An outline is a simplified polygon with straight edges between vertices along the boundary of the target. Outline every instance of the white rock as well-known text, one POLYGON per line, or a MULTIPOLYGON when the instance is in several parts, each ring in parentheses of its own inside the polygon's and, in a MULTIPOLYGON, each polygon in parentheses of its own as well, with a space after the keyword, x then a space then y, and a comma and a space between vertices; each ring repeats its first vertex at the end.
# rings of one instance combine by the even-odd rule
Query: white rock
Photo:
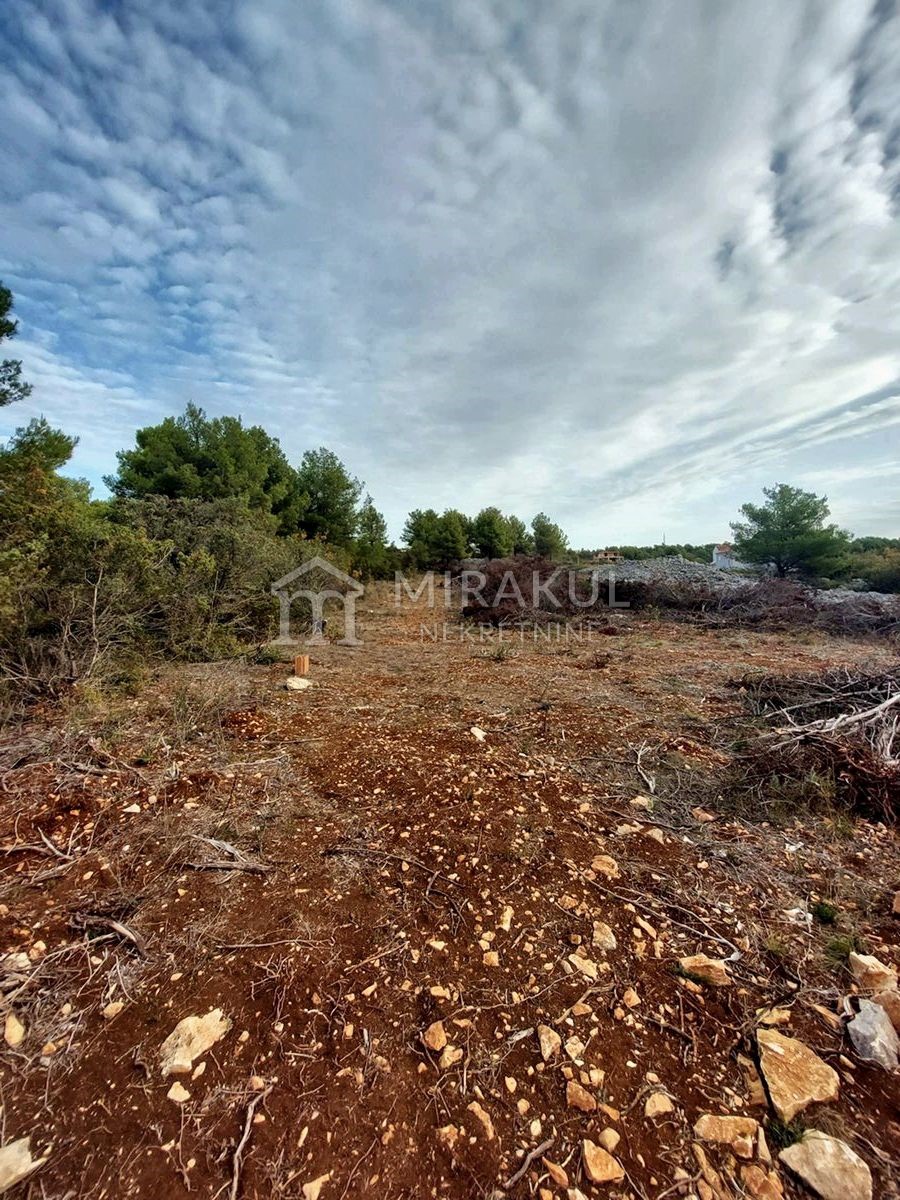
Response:
POLYGON ((760 1052, 760 1066, 767 1085, 771 1102, 782 1121, 788 1122, 812 1103, 832 1102, 838 1099, 840 1082, 836 1071, 818 1057, 811 1049, 798 1039, 787 1037, 773 1029, 758 1029, 757 1040, 760 1052))
POLYGON ((869 1167, 846 1143, 816 1130, 809 1130, 800 1141, 782 1150, 778 1158, 823 1200, 873 1200, 872 1180, 869 1167))
POLYGON ((46 1156, 36 1160, 32 1158, 30 1151, 30 1135, 3 1145, 0 1149, 0 1193, 4 1192, 23 1180, 47 1161, 46 1156))
POLYGON ((194 1060, 202 1055, 224 1036, 231 1027, 231 1019, 224 1017, 221 1009, 213 1009, 204 1016, 189 1016, 180 1021, 163 1043, 160 1049, 162 1076, 190 1073, 194 1060))
POLYGON ((11 1048, 16 1048, 21 1044, 25 1037, 26 1031, 24 1026, 15 1013, 11 1012, 6 1015, 4 1033, 4 1037, 7 1045, 11 1048))
POLYGON ((895 1031, 889 1015, 883 1007, 867 999, 859 999, 860 1011, 847 1025, 847 1031, 860 1059, 880 1066, 887 1071, 897 1070, 900 1051, 900 1041, 895 1031))
POLYGON ((898 985, 898 976, 895 970, 887 966, 874 956, 850 952, 848 960, 848 964, 856 982, 865 990, 878 991, 888 991, 896 989, 898 985))
POLYGON ((284 683, 287 690, 305 690, 313 686, 313 681, 306 677, 298 676, 289 676, 284 683))

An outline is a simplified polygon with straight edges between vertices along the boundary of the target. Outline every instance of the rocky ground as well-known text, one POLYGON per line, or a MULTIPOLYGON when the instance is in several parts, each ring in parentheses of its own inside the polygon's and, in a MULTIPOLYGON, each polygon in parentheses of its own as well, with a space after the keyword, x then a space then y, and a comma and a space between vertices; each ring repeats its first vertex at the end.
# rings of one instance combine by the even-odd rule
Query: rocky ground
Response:
POLYGON ((230 664, 159 671, 126 698, 83 694, 6 733, 0 752, 3 1045, 0 1181, 31 1197, 467 1197, 819 1197, 847 1200, 900 1195, 900 1076, 896 1064, 900 862, 895 831, 833 811, 741 810, 729 791, 736 740, 759 735, 731 681, 750 672, 809 672, 832 665, 883 666, 897 658, 886 642, 703 629, 617 614, 613 631, 585 641, 419 635, 434 616, 369 595, 361 646, 314 649, 308 689, 286 690, 287 667, 230 664))

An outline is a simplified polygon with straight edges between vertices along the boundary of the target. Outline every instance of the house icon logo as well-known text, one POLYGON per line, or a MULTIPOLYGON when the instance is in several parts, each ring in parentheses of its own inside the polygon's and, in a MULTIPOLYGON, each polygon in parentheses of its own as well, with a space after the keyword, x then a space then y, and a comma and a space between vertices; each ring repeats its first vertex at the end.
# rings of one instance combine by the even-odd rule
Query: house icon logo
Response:
POLYGON ((279 635, 274 644, 281 645, 294 645, 303 640, 308 645, 325 645, 325 601, 336 600, 343 604, 344 635, 337 643, 341 645, 361 645, 361 640, 356 637, 355 612, 356 601, 364 594, 364 587, 355 579, 320 556, 315 556, 272 584, 270 590, 280 601, 279 635), (301 639, 291 635, 291 605, 298 599, 308 601, 311 611, 311 630, 308 637, 301 639))

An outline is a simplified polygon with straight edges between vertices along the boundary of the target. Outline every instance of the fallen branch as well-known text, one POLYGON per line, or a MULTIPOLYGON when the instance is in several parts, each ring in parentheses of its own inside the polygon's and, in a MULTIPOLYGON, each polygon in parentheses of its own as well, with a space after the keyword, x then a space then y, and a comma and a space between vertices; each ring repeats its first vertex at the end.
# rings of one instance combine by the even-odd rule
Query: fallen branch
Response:
POLYGON ((229 1200, 237 1200, 240 1184, 242 1162, 244 1151, 250 1137, 254 1117, 257 1107, 265 1100, 272 1090, 271 1085, 254 1097, 247 1106, 243 1131, 234 1153, 232 1167, 232 1179, 229 1194, 229 1200))
POLYGON ((544 1154, 553 1144, 554 1138, 550 1137, 527 1153, 519 1169, 503 1184, 504 1190, 510 1190, 526 1173, 535 1159, 544 1154))

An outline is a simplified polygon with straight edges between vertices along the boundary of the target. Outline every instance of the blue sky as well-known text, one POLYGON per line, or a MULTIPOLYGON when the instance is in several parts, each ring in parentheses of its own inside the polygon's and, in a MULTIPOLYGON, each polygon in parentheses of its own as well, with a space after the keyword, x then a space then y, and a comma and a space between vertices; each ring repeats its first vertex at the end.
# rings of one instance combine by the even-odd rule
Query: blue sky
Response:
POLYGON ((15 350, 35 388, 32 400, 0 411, 0 437, 39 412, 81 439, 72 468, 97 485, 138 428, 195 403, 266 426, 296 460, 306 448, 327 444, 364 480, 396 536, 410 507, 500 505, 527 518, 543 508, 579 543, 724 538, 740 503, 778 479, 828 493, 836 519, 859 532, 900 534, 900 15, 892 2, 773 0, 446 0, 445 4, 399 0, 106 0, 20 0, 5 7, 0 51, 0 277, 14 290, 22 329, 15 350))

